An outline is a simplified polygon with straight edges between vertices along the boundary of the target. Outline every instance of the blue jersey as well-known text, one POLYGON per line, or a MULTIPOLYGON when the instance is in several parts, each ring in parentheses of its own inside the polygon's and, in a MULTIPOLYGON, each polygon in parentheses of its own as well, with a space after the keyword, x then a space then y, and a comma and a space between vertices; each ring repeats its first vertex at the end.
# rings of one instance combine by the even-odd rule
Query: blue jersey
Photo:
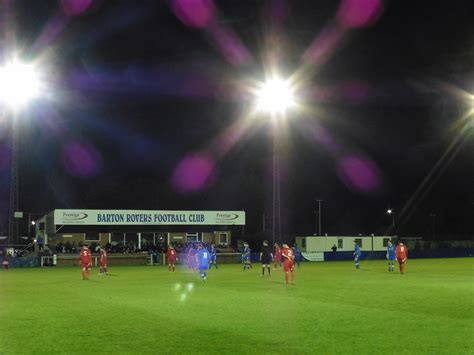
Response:
POLYGON ((198 250, 196 255, 197 255, 199 267, 200 270, 207 269, 208 269, 209 266, 210 254, 206 248, 201 248, 203 249, 198 250))
POLYGON ((359 245, 356 244, 355 246, 354 253, 354 257, 360 258, 361 254, 361 250, 359 245))
POLYGON ((251 251, 249 247, 245 247, 244 250, 243 254, 242 256, 243 260, 250 260, 250 253, 251 251))
POLYGON ((215 247, 211 247, 209 253, 210 251, 210 260, 214 262, 215 261, 216 261, 217 254, 216 254, 217 252, 215 247))
POLYGON ((300 256, 301 256, 298 246, 294 246, 293 250, 294 249, 295 260, 300 260, 300 256))
POLYGON ((395 260, 396 258, 396 246, 392 244, 393 245, 387 245, 387 248, 388 260, 395 260))

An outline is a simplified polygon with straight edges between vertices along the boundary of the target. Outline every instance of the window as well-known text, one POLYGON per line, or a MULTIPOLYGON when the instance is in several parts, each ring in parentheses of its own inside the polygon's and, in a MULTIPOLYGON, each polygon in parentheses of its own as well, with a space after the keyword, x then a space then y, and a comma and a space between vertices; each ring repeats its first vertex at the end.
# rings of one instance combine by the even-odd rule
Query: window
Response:
POLYGON ((41 231, 44 231, 45 229, 45 222, 40 222, 39 224, 39 228, 37 228, 41 231))
POLYGON ((198 235, 200 234, 196 232, 197 233, 186 233, 186 241, 189 242, 201 242, 202 240, 202 235, 198 235))
POLYGON ((353 241, 360 247, 362 247, 362 239, 360 238, 358 238, 353 241))
POLYGON ((343 240, 342 238, 338 238, 338 240, 337 245, 338 249, 342 249, 343 247, 343 240))
POLYGON ((388 241, 391 239, 389 238, 383 238, 383 247, 387 247, 388 243, 388 241))
POLYGON ((227 245, 227 234, 225 233, 220 233, 219 236, 219 244, 227 245))
POLYGON ((111 239, 111 243, 114 245, 116 245, 118 243, 124 243, 124 233, 112 233, 111 239))
POLYGON ((85 234, 85 240, 88 241, 100 241, 99 232, 88 232, 86 233, 85 234))

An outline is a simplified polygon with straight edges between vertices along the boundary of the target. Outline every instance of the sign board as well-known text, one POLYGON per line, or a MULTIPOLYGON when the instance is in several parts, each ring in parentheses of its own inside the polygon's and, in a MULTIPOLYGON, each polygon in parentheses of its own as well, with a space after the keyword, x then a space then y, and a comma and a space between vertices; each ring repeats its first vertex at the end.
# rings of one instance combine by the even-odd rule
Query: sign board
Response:
POLYGON ((59 210, 54 210, 54 225, 245 225, 245 211, 174 211, 152 210, 94 210, 82 209, 67 210, 61 209, 59 210))
POLYGON ((308 252, 303 252, 301 253, 304 258, 309 261, 324 261, 324 252, 316 251, 312 251, 308 252))

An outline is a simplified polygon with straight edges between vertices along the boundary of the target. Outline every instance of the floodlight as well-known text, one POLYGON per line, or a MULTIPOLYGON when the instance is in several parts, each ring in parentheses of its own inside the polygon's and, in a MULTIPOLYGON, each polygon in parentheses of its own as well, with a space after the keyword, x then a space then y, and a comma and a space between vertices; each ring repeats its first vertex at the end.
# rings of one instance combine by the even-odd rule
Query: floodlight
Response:
POLYGON ((34 65, 23 63, 17 60, 13 60, 12 62, 6 64, 0 68, 0 104, 6 104, 15 110, 39 95, 41 88, 41 84, 39 75, 34 65))
POLYGON ((288 82, 278 78, 272 78, 261 85, 261 86, 256 95, 257 97, 257 108, 260 110, 269 112, 273 114, 280 113, 284 113, 289 108, 294 105, 293 91, 288 82))
POLYGON ((387 212, 387 214, 392 214, 393 213, 392 209, 388 209, 387 212))

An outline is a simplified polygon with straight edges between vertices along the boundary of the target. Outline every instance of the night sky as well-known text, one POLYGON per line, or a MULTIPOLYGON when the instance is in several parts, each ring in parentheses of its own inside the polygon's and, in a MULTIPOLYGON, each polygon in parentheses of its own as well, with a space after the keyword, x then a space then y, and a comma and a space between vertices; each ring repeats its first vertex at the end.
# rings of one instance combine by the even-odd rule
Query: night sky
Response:
MULTIPOLYGON (((274 125, 266 113, 254 113, 250 87, 264 80, 271 68, 276 68, 282 77, 294 80, 299 106, 288 110, 285 120, 278 123, 282 234, 288 236, 314 234, 317 200, 322 199, 322 234, 339 235, 396 233, 402 236, 433 237, 433 221, 436 239, 472 238, 474 229, 473 99, 474 89, 474 6, 471 0, 431 1, 328 0, 262 1, 241 0, 111 1, 74 0, 68 1, 1 1, 1 56, 4 62, 14 47, 22 59, 36 61, 47 73, 47 90, 20 113, 19 210, 39 212, 60 208, 184 210, 245 210, 247 215, 246 239, 258 238, 262 230, 262 215, 266 216, 267 227, 271 227, 274 125), (388 207, 395 211, 395 229, 391 230, 392 217, 386 214, 388 207)), ((11 115, 4 111, 0 119, 0 177, 1 215, 0 233, 7 233, 10 168, 11 115)))

